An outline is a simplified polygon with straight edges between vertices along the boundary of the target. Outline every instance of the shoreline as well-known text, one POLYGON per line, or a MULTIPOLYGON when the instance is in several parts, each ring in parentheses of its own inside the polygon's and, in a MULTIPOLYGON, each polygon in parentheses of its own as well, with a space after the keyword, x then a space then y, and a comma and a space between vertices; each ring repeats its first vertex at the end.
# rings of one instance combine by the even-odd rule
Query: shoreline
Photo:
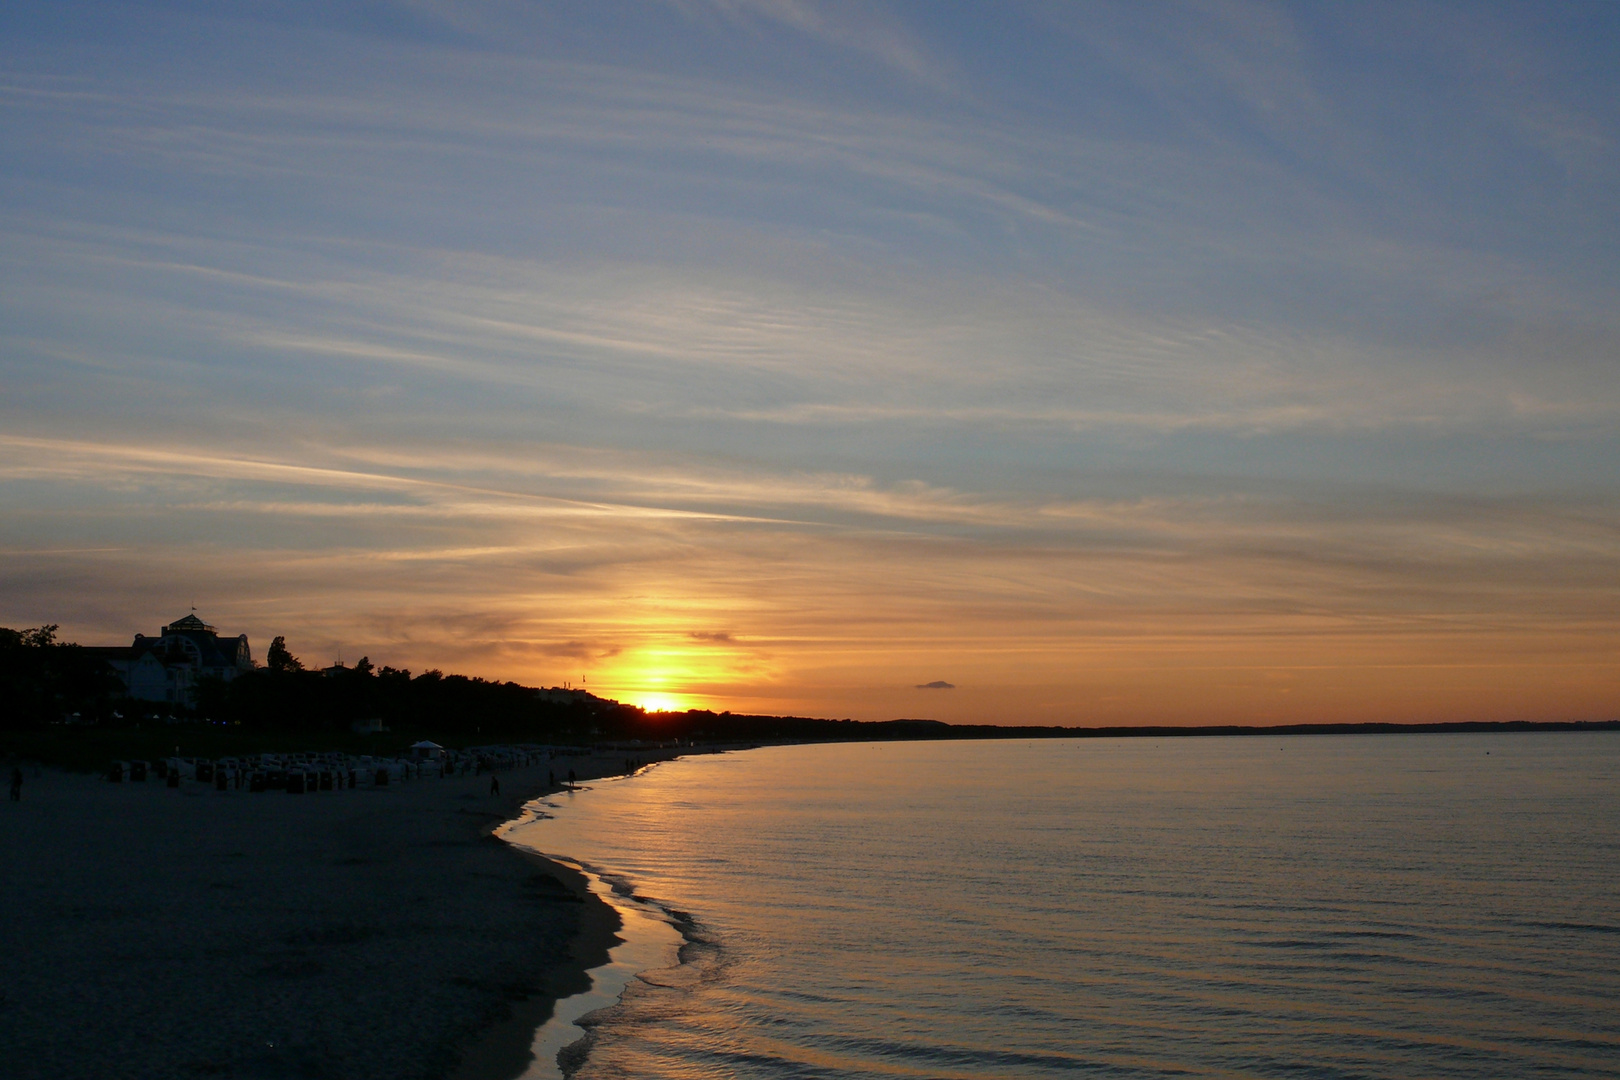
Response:
MULTIPOLYGON (((531 1032, 534 1047, 556 1052, 555 1069, 546 1073, 567 1080, 586 1064, 599 1037, 599 1027, 622 1006, 624 992, 638 980, 654 972, 674 972, 695 962, 694 949, 713 949, 716 942, 702 933, 693 915, 662 900, 641 894, 630 880, 613 871, 558 852, 545 852, 523 840, 524 827, 549 813, 510 821, 498 831, 514 847, 588 880, 587 886, 603 904, 616 912, 620 927, 608 963, 590 970, 589 987, 569 999, 556 999, 542 1023, 531 1032)), ((513 1080, 513 1073, 496 1076, 460 1073, 452 1080, 513 1080)), ((625 780, 684 755, 674 756, 611 779, 625 780)), ((538 1055, 530 1055, 528 1060, 535 1063, 538 1055)))
POLYGON ((539 1075, 568 1080, 585 1064, 595 1046, 602 1016, 617 1010, 630 986, 649 973, 676 969, 683 964, 682 951, 689 942, 684 929, 661 905, 630 893, 591 867, 566 864, 584 875, 595 898, 617 914, 620 927, 606 963, 589 969, 590 985, 586 990, 555 1002, 548 1016, 530 1035, 535 1052, 525 1076, 539 1075))
POLYGON ((522 859, 542 867, 565 884, 583 906, 568 948, 569 963, 548 969, 537 992, 521 1001, 511 1003, 509 1014, 474 1037, 461 1051, 460 1060, 448 1080, 515 1080, 527 1071, 533 1059, 532 1048, 536 1034, 552 1017, 559 1002, 592 988, 591 971, 608 962, 612 948, 619 942, 622 921, 617 911, 591 894, 587 879, 577 870, 514 845, 507 845, 522 859))
MULTIPOLYGON (((21 802, 7 804, 0 828, 0 907, 14 914, 0 925, 9 970, 0 991, 0 1044, 7 1045, 6 1074, 19 1080, 89 1077, 273 1077, 506 1080, 527 1068, 531 1039, 559 1000, 585 988, 617 938, 618 914, 588 892, 584 876, 495 836, 531 800, 555 791, 545 763, 497 773, 503 792, 491 796, 488 775, 413 780, 384 788, 307 794, 214 792, 192 782, 177 791, 152 782, 116 784, 78 774, 29 769, 21 802)), ((584 780, 623 774, 623 758, 608 755, 551 762, 584 780)))

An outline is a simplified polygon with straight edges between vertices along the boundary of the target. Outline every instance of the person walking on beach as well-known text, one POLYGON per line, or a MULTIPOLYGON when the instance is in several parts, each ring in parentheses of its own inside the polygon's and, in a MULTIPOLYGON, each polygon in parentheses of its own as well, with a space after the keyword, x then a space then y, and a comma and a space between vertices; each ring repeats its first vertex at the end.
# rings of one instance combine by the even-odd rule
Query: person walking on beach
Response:
POLYGON ((499 786, 498 777, 492 774, 491 779, 491 788, 490 793, 492 796, 499 795, 500 791, 499 786))
POLYGON ((10 789, 10 800, 16 802, 20 802, 21 798, 21 792, 23 781, 23 774, 20 767, 14 767, 11 778, 10 789))

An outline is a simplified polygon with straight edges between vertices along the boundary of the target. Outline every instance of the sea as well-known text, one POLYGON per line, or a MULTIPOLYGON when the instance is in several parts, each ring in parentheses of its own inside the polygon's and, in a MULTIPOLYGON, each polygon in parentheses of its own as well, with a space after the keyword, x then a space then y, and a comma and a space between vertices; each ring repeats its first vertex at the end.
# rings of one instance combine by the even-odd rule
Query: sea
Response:
POLYGON ((1620 1078, 1620 732, 1139 738, 797 745, 688 757, 538 801, 505 838, 581 868, 625 917, 624 941, 589 993, 564 1002, 536 1038, 531 1078, 984 1078, 989 1077, 1620 1078))

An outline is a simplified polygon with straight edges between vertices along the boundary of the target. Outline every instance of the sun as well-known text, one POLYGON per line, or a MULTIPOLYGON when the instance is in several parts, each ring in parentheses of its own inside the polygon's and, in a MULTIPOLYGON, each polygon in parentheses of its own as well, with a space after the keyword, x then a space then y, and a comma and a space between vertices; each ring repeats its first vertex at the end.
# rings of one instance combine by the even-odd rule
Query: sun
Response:
POLYGON ((685 712, 688 707, 685 703, 675 696, 666 694, 642 694, 636 696, 634 703, 645 711, 650 712, 685 712))

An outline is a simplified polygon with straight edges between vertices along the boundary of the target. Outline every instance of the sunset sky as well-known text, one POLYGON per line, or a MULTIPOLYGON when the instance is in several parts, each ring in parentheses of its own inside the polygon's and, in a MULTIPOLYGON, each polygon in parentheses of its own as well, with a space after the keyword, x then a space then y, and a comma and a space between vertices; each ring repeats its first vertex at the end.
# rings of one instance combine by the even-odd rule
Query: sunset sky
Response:
POLYGON ((842 717, 1091 724, 1613 718, 1620 700, 1620 4, 826 4, 797 0, 632 3, 12 3, 0 26, 0 626, 58 623, 71 641, 120 645, 191 610, 264 652, 275 633, 308 663, 358 660, 589 689, 638 703, 842 717))

